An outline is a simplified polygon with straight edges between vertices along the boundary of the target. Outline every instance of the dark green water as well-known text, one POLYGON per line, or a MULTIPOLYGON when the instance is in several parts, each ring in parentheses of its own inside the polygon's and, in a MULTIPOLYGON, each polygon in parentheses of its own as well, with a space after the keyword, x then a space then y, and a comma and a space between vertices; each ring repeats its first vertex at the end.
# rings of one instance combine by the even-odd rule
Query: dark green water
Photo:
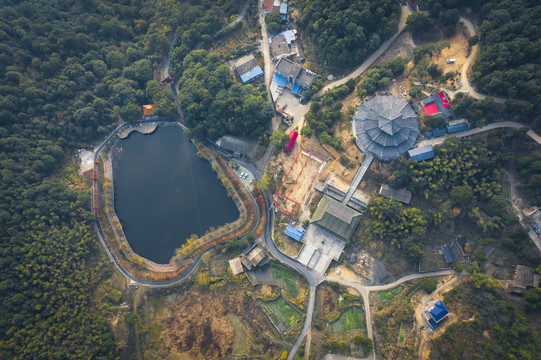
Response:
POLYGON ((203 235, 211 226, 217 227, 235 221, 239 216, 239 212, 233 200, 227 196, 227 191, 212 170, 209 162, 201 159, 196 155, 197 149, 183 134, 182 128, 175 126, 159 127, 152 135, 143 135, 134 131, 127 139, 118 141, 117 148, 122 148, 113 158, 114 172, 115 210, 121 222, 128 241, 134 252, 157 263, 167 263, 174 254, 174 250, 184 244, 191 234, 203 235))

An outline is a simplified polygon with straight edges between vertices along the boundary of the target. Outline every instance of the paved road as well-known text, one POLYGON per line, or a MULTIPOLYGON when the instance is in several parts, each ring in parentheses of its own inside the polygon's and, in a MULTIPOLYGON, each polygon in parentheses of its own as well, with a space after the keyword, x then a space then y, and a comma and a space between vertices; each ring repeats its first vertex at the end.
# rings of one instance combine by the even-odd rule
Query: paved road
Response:
POLYGON ((386 41, 368 58, 357 68, 351 73, 345 77, 329 84, 323 87, 319 92, 321 94, 327 90, 332 88, 346 83, 350 79, 354 79, 358 77, 370 68, 376 60, 386 52, 390 46, 399 35, 405 30, 406 26, 405 21, 411 12, 410 6, 401 6, 401 13, 398 31, 395 35, 386 41))
MULTIPOLYGON (((526 127, 520 123, 509 121, 504 121, 502 122, 496 122, 480 128, 476 128, 452 134, 458 138, 465 137, 496 129, 501 128, 509 128, 518 129, 526 127)), ((428 145, 435 145, 443 143, 446 138, 451 135, 448 134, 443 136, 424 140, 415 145, 418 147, 428 145)), ((526 133, 536 142, 541 145, 541 137, 531 130, 526 133)))
POLYGON ((265 21, 265 12, 263 6, 263 0, 261 0, 258 7, 259 11, 259 21, 261 28, 262 40, 260 50, 262 51, 264 58, 264 74, 268 100, 272 102, 272 98, 270 90, 270 85, 272 80, 273 70, 272 62, 270 52, 270 46, 269 46, 267 29, 265 21))

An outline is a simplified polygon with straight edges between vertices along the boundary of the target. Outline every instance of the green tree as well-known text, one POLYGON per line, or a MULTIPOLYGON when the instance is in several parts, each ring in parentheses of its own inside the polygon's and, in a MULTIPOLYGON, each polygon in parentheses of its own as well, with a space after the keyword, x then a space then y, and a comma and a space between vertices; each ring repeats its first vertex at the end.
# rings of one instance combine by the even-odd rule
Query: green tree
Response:
POLYGON ((274 145, 277 150, 281 150, 288 141, 289 139, 288 135, 283 132, 283 131, 279 129, 275 131, 274 131, 270 137, 270 142, 274 145))
POLYGON ((432 27, 433 25, 431 21, 423 12, 419 11, 414 11, 407 17, 406 23, 408 30, 415 34, 420 33, 426 31, 432 27))
POLYGON ((281 29, 282 22, 282 17, 279 13, 273 12, 271 12, 265 16, 265 22, 267 26, 267 31, 269 35, 273 35, 279 33, 281 29))

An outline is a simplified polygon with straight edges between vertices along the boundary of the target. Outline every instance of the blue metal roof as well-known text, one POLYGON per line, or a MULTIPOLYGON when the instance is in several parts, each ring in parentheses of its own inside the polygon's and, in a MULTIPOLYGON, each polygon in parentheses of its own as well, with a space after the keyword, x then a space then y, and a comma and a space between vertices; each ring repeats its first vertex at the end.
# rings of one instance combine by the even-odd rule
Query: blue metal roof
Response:
POLYGON ((280 8, 279 13, 282 14, 287 14, 287 4, 283 3, 280 6, 280 8))
POLYGON ((246 83, 252 80, 257 77, 262 75, 263 73, 262 69, 258 66, 256 67, 244 74, 243 74, 240 76, 243 83, 246 83))
POLYGON ((450 246, 446 245, 442 247, 442 251, 445 259, 445 262, 448 264, 454 263, 456 260, 456 255, 452 248, 450 246))
POLYGON ((297 241, 300 241, 301 239, 297 234, 293 233, 288 230, 285 231, 285 235, 286 235, 293 239, 297 241))
POLYGON ((428 321, 430 325, 433 329, 436 329, 439 325, 439 324, 435 322, 431 317, 428 321))
POLYGON ((445 307, 441 301, 438 301, 432 310, 430 310, 430 313, 435 322, 439 323, 443 318, 449 314, 449 312, 446 307, 445 307))
POLYGON ((296 95, 300 91, 301 87, 297 84, 292 88, 291 92, 296 95))
POLYGON ((417 161, 421 161, 433 158, 435 155, 432 145, 428 145, 412 149, 408 151, 409 155, 411 159, 417 161))
POLYGON ((290 237, 297 241, 301 241, 303 237, 304 228, 303 230, 303 228, 299 226, 299 228, 295 229, 295 228, 289 225, 286 228, 285 234, 290 237))
POLYGON ((437 137, 442 136, 447 134, 447 129, 445 128, 441 129, 434 129, 433 132, 432 131, 434 137, 437 137))
POLYGON ((447 126, 447 131, 450 133, 452 133, 467 130, 469 129, 469 127, 468 123, 464 122, 465 123, 459 123, 447 126))
POLYGON ((278 85, 282 87, 286 84, 287 80, 287 79, 275 73, 273 76, 273 81, 277 83, 278 85))

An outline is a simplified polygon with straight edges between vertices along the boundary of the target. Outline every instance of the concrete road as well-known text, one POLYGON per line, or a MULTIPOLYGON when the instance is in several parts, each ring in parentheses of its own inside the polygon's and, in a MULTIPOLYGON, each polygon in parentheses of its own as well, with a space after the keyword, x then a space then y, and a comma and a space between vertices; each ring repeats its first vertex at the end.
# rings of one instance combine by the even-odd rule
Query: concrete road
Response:
MULTIPOLYGON (((470 136, 495 129, 502 128, 509 128, 518 129, 526 127, 519 123, 511 121, 504 121, 502 122, 496 122, 480 128, 476 128, 452 134, 458 138, 470 136)), ((442 136, 424 140, 415 145, 415 147, 419 147, 427 145, 437 145, 443 143, 446 138, 451 135, 450 134, 442 136)), ((539 144, 541 145, 541 137, 531 130, 529 130, 526 134, 539 144)))

